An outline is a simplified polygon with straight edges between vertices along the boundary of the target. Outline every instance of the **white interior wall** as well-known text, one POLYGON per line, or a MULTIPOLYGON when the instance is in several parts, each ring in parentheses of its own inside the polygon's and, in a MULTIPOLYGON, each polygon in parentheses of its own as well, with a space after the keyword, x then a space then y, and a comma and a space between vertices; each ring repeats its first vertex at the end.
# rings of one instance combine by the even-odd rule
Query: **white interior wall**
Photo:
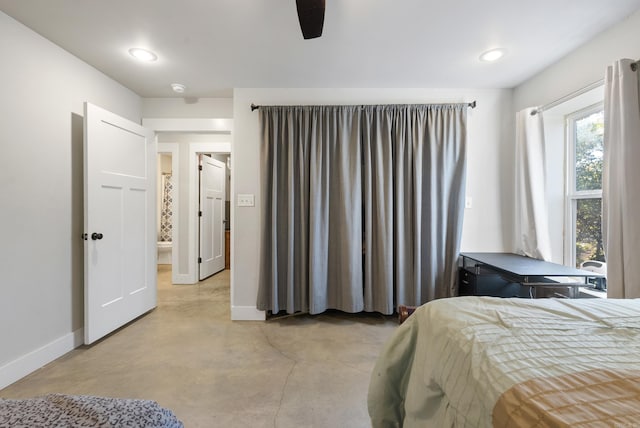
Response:
POLYGON ((605 31, 533 77, 514 89, 514 112, 527 107, 543 105, 554 101, 604 78, 606 67, 618 59, 625 58, 640 59, 640 11, 637 11, 615 26, 605 31))
POLYGON ((88 101, 136 122, 140 121, 141 99, 132 92, 6 15, 0 11, 0 79, 3 83, 3 92, 0 101, 0 139, 2 150, 0 174, 0 193, 2 197, 0 224, 3 243, 0 247, 0 326, 0 389, 77 346, 82 341, 83 310, 83 221, 83 102, 88 101))
POLYGON ((169 154, 159 154, 160 160, 158 171, 161 173, 167 174, 171 174, 172 162, 171 155, 169 154))
POLYGON ((232 254, 232 319, 264 319, 264 313, 256 310, 259 258, 260 216, 261 202, 259 168, 260 144, 258 112, 251 112, 250 104, 292 104, 296 105, 315 104, 378 104, 466 102, 477 100, 477 108, 469 111, 468 140, 467 196, 472 196, 473 207, 465 211, 462 244, 462 251, 504 251, 510 247, 512 240, 510 235, 513 212, 512 206, 513 182, 513 126, 512 91, 507 89, 249 89, 234 89, 234 134, 232 179, 234 195, 247 193, 255 195, 255 207, 236 207, 232 214, 233 235, 232 254))
POLYGON ((233 117, 233 102, 232 98, 196 98, 181 97, 177 98, 142 98, 142 116, 146 118, 214 118, 229 119, 233 117))

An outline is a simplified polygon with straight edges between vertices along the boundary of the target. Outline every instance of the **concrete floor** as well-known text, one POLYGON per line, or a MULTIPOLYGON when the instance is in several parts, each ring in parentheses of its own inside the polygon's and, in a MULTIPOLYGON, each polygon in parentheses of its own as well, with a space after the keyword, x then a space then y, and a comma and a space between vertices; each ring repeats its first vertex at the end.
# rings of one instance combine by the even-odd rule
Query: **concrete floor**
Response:
POLYGON ((292 317, 264 322, 230 321, 229 271, 224 271, 196 285, 170 285, 170 266, 161 266, 159 270, 158 308, 91 347, 78 348, 1 391, 0 398, 25 398, 52 393, 81 394, 130 398, 152 399, 173 410, 187 427, 370 427, 366 406, 366 396, 370 374, 381 347, 397 326, 395 319, 377 314, 354 315, 332 312, 320 315, 292 317))

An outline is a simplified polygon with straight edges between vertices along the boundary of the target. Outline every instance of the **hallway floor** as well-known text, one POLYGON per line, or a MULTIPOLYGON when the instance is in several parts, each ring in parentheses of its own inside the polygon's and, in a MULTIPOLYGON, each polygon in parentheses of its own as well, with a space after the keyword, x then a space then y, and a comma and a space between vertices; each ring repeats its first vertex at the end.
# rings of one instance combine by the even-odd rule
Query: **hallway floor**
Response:
POLYGON ((370 427, 366 405, 366 397, 370 374, 381 347, 397 326, 395 318, 374 314, 352 315, 334 312, 313 316, 298 316, 264 322, 230 321, 229 270, 223 271, 196 285, 171 285, 170 266, 161 265, 159 269, 158 308, 91 347, 80 347, 1 391, 0 398, 21 398, 56 393, 151 399, 173 410, 187 427, 370 427))

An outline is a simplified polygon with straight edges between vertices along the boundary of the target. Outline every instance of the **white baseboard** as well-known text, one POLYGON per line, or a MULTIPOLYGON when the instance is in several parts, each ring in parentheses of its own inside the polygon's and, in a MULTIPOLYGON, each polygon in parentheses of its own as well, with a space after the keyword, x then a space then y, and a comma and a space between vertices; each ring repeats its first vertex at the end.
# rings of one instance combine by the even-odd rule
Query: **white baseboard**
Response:
POLYGON ((231 306, 231 319, 239 321, 262 321, 266 320, 266 315, 265 311, 258 310, 255 306, 231 306))
POLYGON ((60 357, 76 348, 84 343, 84 333, 82 328, 57 339, 6 364, 0 367, 0 389, 4 388, 60 357))

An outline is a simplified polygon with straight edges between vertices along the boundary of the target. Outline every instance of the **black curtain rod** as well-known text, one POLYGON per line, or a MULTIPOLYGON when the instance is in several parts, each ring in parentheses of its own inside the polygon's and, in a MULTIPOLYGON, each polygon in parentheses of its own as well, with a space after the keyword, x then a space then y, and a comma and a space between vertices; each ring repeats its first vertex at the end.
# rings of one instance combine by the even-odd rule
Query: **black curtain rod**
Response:
MULTIPOLYGON (((475 108, 477 104, 475 100, 474 101, 467 103, 467 106, 471 108, 475 108)), ((255 105, 253 102, 250 107, 252 112, 261 107, 260 105, 255 105)))

